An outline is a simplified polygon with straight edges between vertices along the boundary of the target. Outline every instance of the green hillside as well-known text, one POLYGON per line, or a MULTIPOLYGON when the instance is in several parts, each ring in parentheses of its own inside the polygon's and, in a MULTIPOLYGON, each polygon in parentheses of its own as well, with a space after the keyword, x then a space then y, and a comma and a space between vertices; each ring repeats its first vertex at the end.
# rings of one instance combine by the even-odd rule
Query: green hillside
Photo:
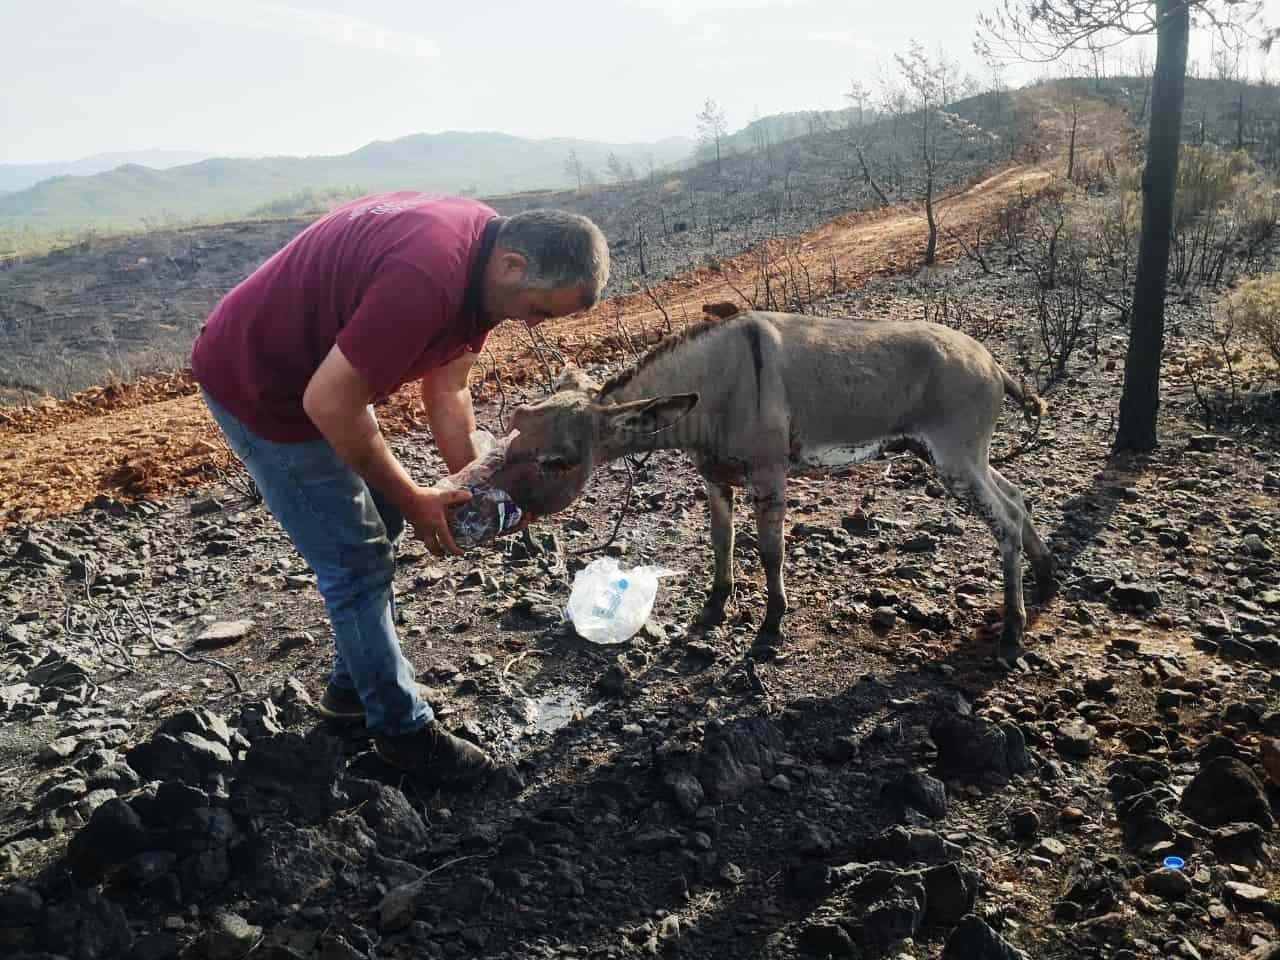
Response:
POLYGON ((490 194, 570 185, 564 162, 573 151, 585 167, 602 177, 610 152, 640 168, 650 161, 661 167, 688 158, 693 144, 685 138, 671 138, 651 144, 611 144, 560 138, 533 141, 501 133, 453 133, 412 135, 392 141, 373 142, 347 155, 250 159, 216 158, 163 170, 132 164, 90 176, 58 176, 0 197, 0 228, 49 230, 92 226, 101 229, 123 229, 170 220, 244 215, 257 207, 308 188, 325 189, 357 185, 364 190, 419 189, 490 194))

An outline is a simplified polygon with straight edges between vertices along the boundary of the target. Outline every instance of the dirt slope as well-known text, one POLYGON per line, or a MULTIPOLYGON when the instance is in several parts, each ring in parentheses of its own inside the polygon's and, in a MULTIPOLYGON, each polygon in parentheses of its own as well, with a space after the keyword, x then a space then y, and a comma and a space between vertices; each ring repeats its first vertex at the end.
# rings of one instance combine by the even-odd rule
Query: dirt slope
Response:
MULTIPOLYGON (((0 527, 75 511, 102 495, 123 499, 154 497, 216 477, 232 461, 188 377, 177 374, 86 391, 66 401, 0 410, 0 527)), ((840 217, 786 244, 808 273, 816 295, 846 289, 859 286, 871 277, 917 268, 927 230, 921 205, 900 204, 877 211, 840 217)), ((1051 160, 1009 166, 944 202, 943 229, 963 235, 992 220, 1009 199, 1038 192, 1053 182, 1064 132, 1060 107, 1044 92, 1035 138, 1051 160)), ((633 338, 652 343, 667 331, 661 314, 643 291, 605 301, 589 312, 551 325, 545 337, 562 354, 582 361, 614 355, 622 348, 617 332, 621 323, 633 338)), ((761 268, 758 253, 748 253, 710 268, 699 269, 654 289, 675 326, 698 320, 704 302, 742 299, 737 290, 750 296, 761 268)), ((491 336, 487 372, 495 362, 508 382, 543 376, 546 368, 525 329, 507 323, 491 336)), ((1089 102, 1082 113, 1080 141, 1101 150, 1120 148, 1131 134, 1121 110, 1089 102)), ((392 433, 422 425, 420 406, 408 389, 393 398, 379 418, 392 433)), ((944 261, 963 254, 958 244, 943 234, 938 257, 944 261)), ((787 256, 779 242, 769 252, 780 270, 787 256)), ((493 391, 492 375, 488 371, 479 391, 493 391)))

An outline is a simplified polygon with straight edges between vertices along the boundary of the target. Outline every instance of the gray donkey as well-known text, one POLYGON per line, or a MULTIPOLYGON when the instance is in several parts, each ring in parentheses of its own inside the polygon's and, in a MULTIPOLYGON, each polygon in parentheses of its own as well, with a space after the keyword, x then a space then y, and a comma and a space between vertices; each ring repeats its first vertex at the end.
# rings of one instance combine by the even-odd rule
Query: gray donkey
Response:
POLYGON ((997 658, 1011 663, 1020 653, 1025 622, 1020 551, 1028 550, 1042 598, 1052 593, 1053 557, 1032 524, 1022 493, 989 464, 989 446, 1004 396, 1012 395, 1029 420, 1042 414, 1043 402, 1020 389, 982 345, 960 332, 933 323, 852 320, 749 311, 666 339, 635 365, 599 387, 574 367, 565 369, 549 399, 516 409, 512 423, 517 432, 491 482, 539 516, 563 509, 578 496, 596 465, 653 448, 686 450, 707 484, 715 567, 714 581, 700 620, 709 626, 723 621, 733 586, 733 488, 745 485, 755 508, 760 553, 767 580, 767 611, 756 643, 768 648, 781 641, 780 625, 788 606, 782 573, 787 475, 827 473, 876 456, 888 449, 910 449, 932 462, 949 491, 971 505, 991 527, 1002 553, 1004 586, 1004 625, 997 658))

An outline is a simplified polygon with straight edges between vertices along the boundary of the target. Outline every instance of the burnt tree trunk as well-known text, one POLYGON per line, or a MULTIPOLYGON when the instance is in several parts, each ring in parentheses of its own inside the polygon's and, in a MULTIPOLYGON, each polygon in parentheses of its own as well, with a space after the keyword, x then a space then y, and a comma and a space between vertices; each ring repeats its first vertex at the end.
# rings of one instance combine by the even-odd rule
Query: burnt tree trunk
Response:
POLYGON ((1078 102, 1072 102, 1072 122, 1071 124, 1066 178, 1068 182, 1072 182, 1074 175, 1075 151, 1078 122, 1078 102))
POLYGON ((1244 107, 1245 85, 1242 81, 1238 93, 1237 114, 1236 147, 1236 151, 1243 151, 1244 147, 1244 107))
POLYGON ((928 238, 924 258, 924 264, 931 267, 935 262, 938 231, 938 227, 935 216, 933 197, 934 179, 932 170, 930 167, 927 177, 925 197, 925 204, 928 227, 928 238))
POLYGON ((1143 214, 1123 390, 1115 446, 1115 451, 1146 451, 1157 447, 1157 417, 1159 406, 1159 374, 1163 349, 1164 309, 1184 95, 1189 28, 1189 8, 1183 0, 1157 0, 1158 42, 1154 76, 1146 163, 1142 181, 1143 214))

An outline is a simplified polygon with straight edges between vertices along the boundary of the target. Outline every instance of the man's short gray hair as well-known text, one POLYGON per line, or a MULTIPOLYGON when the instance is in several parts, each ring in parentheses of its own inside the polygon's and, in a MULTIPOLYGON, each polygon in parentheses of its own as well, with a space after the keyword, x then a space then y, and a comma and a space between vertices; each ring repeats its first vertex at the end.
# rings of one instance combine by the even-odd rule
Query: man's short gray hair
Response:
POLYGON ((522 256, 528 261, 524 279, 524 286, 541 289, 584 288, 587 299, 583 306, 590 306, 598 300, 608 280, 610 268, 608 243, 600 229, 589 218, 563 210, 542 209, 522 212, 505 219, 495 240, 498 246, 522 256))

